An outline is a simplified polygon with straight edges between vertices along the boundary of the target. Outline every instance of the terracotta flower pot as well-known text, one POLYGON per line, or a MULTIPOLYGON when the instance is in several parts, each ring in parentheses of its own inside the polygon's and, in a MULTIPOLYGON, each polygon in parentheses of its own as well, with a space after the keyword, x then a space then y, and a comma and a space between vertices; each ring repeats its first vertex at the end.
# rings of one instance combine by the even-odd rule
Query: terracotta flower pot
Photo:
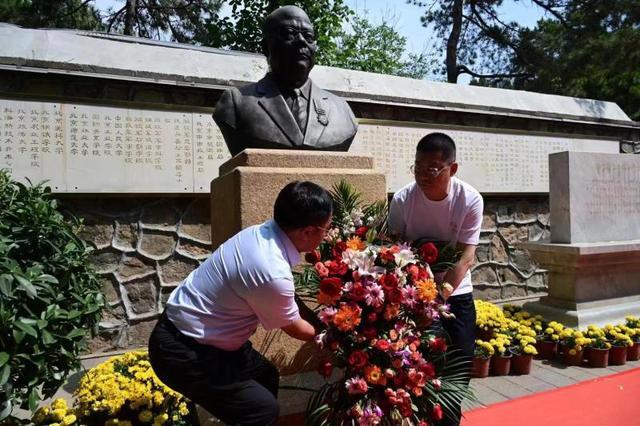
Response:
POLYGON ((494 331, 493 329, 485 330, 481 328, 476 328, 476 339, 479 339, 484 341, 488 341, 494 338, 494 331))
POLYGON ((551 360, 555 357, 557 350, 557 346, 558 348, 557 342, 550 341, 546 341, 537 341, 535 346, 538 352, 537 359, 551 360))
POLYGON ((610 350, 609 357, 609 365, 622 365, 626 364, 627 358, 627 346, 612 346, 610 350))
POLYGON ((491 359, 490 368, 491 374, 495 376, 499 376, 508 375, 510 370, 510 366, 512 355, 505 356, 499 355, 494 355, 491 359))
POLYGON ((570 348, 564 347, 564 361, 566 365, 571 366, 578 366, 582 365, 583 359, 583 350, 576 351, 573 355, 570 348))
POLYGON ((640 342, 635 342, 633 346, 629 347, 627 347, 627 360, 630 361, 635 361, 640 360, 640 342))
POLYGON ((605 349, 589 347, 587 358, 589 366, 595 368, 603 368, 608 365, 609 355, 609 349, 605 349))
POLYGON ((472 377, 477 378, 484 378, 489 375, 489 371, 491 359, 490 357, 485 358, 477 357, 473 357, 472 373, 472 377))
POLYGON ((522 354, 520 355, 513 355, 511 362, 510 373, 513 375, 526 375, 530 374, 533 356, 528 354, 522 354))

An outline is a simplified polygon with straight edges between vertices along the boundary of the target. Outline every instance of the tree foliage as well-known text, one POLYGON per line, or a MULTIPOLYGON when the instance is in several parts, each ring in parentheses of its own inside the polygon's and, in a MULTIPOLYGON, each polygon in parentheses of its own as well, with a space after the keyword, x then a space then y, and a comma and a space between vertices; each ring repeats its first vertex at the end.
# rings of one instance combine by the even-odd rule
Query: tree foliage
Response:
POLYGON ((1 0, 0 5, 0 22, 6 22, 30 28, 70 28, 86 30, 101 30, 102 26, 99 11, 88 2, 81 0, 1 0))
POLYGON ((335 40, 335 48, 325 54, 322 65, 334 66, 349 69, 410 77, 419 79, 424 78, 429 71, 430 59, 426 54, 409 54, 407 59, 402 59, 406 49, 406 38, 400 35, 391 24, 384 20, 378 25, 371 24, 366 18, 355 16, 352 21, 352 31, 343 30, 335 40))

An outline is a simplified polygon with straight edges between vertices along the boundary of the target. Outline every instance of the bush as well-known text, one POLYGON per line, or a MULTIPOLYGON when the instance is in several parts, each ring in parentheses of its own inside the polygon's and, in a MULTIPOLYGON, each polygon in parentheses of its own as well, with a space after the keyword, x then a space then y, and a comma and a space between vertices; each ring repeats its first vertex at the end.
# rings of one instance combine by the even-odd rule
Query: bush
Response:
POLYGON ((85 336, 88 330, 96 331, 101 311, 105 304, 96 275, 87 260, 91 249, 76 235, 80 228, 80 222, 74 218, 65 218, 59 210, 57 201, 53 199, 50 189, 42 184, 27 186, 12 180, 7 172, 0 170, 0 391, 5 391, 7 400, 26 409, 35 410, 40 399, 52 396, 72 371, 79 367, 79 352, 86 348, 85 336))

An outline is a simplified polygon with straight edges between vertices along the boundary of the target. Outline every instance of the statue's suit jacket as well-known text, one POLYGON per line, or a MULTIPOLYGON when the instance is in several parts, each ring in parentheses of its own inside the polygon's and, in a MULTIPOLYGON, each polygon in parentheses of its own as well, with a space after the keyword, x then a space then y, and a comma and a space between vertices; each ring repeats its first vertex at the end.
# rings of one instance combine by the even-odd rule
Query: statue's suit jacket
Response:
POLYGON ((291 149, 314 149, 332 151, 347 151, 357 131, 357 124, 350 108, 344 100, 320 88, 311 82, 308 118, 305 134, 302 133, 285 100, 270 74, 256 83, 239 88, 232 88, 225 91, 217 103, 213 117, 222 132, 231 154, 235 155, 246 148, 291 149))

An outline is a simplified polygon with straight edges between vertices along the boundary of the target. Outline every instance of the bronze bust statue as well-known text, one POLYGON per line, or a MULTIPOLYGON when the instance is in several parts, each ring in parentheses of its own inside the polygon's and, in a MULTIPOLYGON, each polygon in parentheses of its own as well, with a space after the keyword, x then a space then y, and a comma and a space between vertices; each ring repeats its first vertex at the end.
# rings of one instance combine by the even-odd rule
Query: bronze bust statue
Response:
POLYGON ((267 58, 270 70, 259 82, 239 88, 232 88, 225 91, 217 103, 213 118, 221 130, 230 152, 234 156, 246 148, 293 149, 311 149, 333 151, 348 151, 357 131, 357 124, 350 108, 344 100, 316 86, 308 77, 314 63, 317 48, 313 26, 305 12, 296 6, 282 6, 268 15, 264 22, 262 48, 267 58))

